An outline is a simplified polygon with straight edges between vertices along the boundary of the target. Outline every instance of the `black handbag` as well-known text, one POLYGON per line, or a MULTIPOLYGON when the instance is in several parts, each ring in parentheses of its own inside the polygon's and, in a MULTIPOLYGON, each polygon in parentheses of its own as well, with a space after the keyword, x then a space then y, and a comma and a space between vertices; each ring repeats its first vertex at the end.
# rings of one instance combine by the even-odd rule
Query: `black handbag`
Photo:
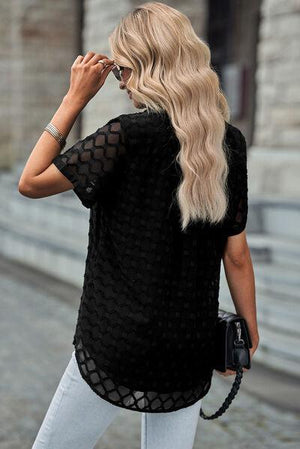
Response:
POLYGON ((243 374, 243 366, 247 369, 251 369, 251 362, 249 348, 253 348, 246 320, 242 317, 234 313, 219 309, 216 329, 215 342, 215 350, 213 358, 213 368, 219 371, 224 372, 228 369, 236 371, 236 376, 232 386, 231 390, 220 408, 213 414, 209 416, 204 413, 201 406, 200 415, 203 419, 215 419, 222 415, 228 408, 238 391, 243 374))

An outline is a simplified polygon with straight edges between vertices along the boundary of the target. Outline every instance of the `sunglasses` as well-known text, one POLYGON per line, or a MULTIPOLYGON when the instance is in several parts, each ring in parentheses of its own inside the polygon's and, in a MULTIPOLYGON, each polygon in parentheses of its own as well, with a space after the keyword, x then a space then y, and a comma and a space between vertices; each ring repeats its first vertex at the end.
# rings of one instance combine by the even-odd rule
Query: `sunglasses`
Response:
POLYGON ((126 67, 116 65, 116 66, 112 71, 117 80, 120 81, 122 80, 122 72, 125 68, 126 67))

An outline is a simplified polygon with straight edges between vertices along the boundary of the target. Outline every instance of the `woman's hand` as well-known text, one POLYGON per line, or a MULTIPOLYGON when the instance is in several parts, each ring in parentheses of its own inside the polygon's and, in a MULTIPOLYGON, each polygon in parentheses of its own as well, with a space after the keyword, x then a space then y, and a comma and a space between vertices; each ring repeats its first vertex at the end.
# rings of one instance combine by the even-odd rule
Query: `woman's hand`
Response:
MULTIPOLYGON (((250 360, 251 362, 252 360, 252 358, 258 346, 259 342, 259 337, 254 337, 256 338, 251 338, 252 342, 252 348, 249 348, 250 360)), ((236 371, 235 371, 228 369, 224 372, 223 372, 216 370, 215 371, 221 375, 226 377, 232 375, 236 375, 236 371)), ((249 371, 249 369, 243 367, 243 372, 249 371)))
POLYGON ((83 107, 88 103, 103 85, 108 74, 115 66, 114 61, 107 58, 107 56, 89 51, 85 56, 79 55, 75 60, 71 68, 70 86, 66 96, 74 102, 83 107), (98 63, 99 60, 104 60, 105 67, 102 63, 98 63))

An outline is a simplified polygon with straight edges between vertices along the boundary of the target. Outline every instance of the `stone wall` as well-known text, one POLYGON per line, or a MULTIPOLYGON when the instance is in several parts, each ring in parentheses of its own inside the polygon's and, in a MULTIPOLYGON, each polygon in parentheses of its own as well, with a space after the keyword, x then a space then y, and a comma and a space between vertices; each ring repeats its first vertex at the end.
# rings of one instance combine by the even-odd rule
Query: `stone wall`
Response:
MULTIPOLYGON (((38 0, 12 0, 0 3, 1 39, 0 49, 1 65, 1 113, 0 130, 1 134, 0 159, 0 167, 7 168, 12 167, 15 161, 21 161, 28 157, 33 147, 40 136, 44 127, 48 123, 58 107, 69 86, 70 68, 78 53, 80 30, 80 2, 76 0, 50 0, 42 2, 38 0)), ((70 134, 71 139, 78 135, 78 125, 77 122, 70 134)))
POLYGON ((272 195, 299 199, 300 191, 299 175, 300 169, 300 54, 300 2, 293 0, 264 0, 261 9, 261 22, 259 36, 256 79, 257 86, 254 142, 249 159, 249 171, 253 181, 250 186, 251 192, 256 195, 272 195))

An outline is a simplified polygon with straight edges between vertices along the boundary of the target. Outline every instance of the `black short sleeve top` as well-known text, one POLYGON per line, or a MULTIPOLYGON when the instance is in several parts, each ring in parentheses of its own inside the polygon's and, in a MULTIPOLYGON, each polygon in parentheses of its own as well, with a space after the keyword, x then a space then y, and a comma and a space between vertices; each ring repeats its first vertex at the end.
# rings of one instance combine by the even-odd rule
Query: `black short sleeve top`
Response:
POLYGON ((74 185, 74 192, 85 207, 90 209, 88 245, 83 286, 73 340, 77 362, 82 376, 94 392, 109 402, 131 410, 149 412, 167 412, 188 406, 205 396, 210 388, 212 376, 212 357, 215 327, 217 322, 220 269, 222 253, 227 237, 242 232, 246 227, 248 209, 247 192, 247 162, 245 138, 238 128, 226 122, 226 143, 228 148, 230 205, 224 221, 214 227, 200 222, 190 224, 185 232, 180 230, 179 210, 174 193, 181 177, 181 170, 175 159, 180 147, 167 112, 159 113, 145 111, 119 115, 53 159, 53 163, 74 185))

